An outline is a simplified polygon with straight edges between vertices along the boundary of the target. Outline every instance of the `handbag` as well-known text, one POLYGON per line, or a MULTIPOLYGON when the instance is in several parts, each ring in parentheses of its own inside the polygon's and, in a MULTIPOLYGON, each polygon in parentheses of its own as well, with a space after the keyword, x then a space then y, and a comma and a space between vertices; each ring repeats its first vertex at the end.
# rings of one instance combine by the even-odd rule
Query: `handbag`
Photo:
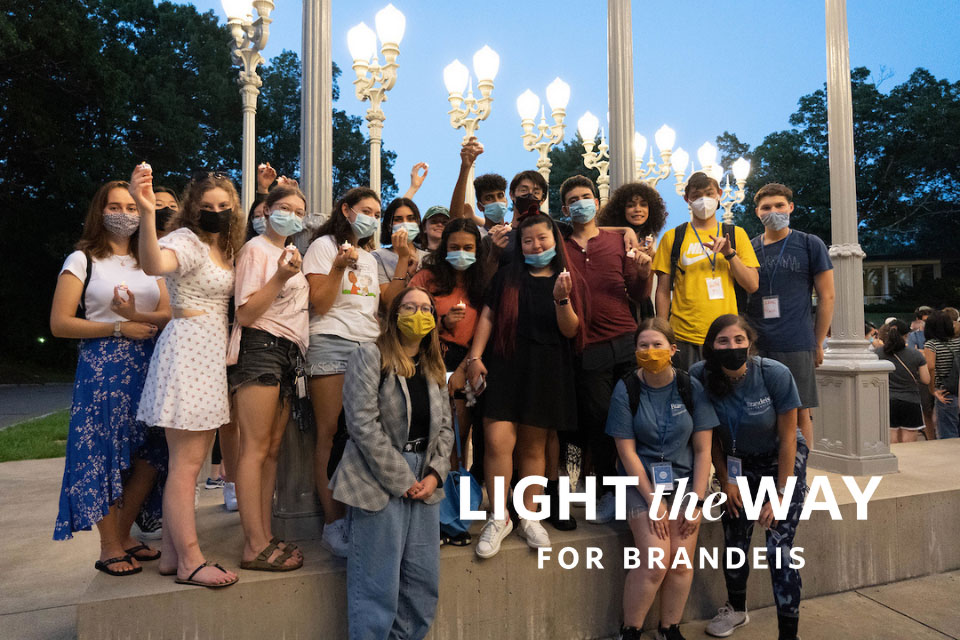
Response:
POLYGON ((477 510, 482 499, 481 488, 478 482, 463 466, 463 460, 458 421, 454 411, 454 432, 459 464, 457 469, 449 472, 443 486, 444 490, 444 497, 440 504, 439 516, 442 534, 453 537, 467 532, 472 521, 462 519, 460 512, 460 501, 461 477, 469 478, 470 504, 471 510, 477 510))

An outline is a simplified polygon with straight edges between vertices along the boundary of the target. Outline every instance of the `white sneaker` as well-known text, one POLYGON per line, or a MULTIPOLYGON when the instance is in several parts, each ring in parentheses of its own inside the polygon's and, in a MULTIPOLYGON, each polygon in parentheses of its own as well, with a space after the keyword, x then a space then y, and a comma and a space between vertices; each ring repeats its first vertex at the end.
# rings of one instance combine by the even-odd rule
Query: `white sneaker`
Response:
POLYGON ((327 550, 333 555, 340 558, 346 559, 349 554, 349 526, 345 517, 328 524, 324 525, 321 538, 321 546, 327 550))
POLYGON ((719 608, 717 615, 708 624, 705 630, 707 634, 717 637, 726 637, 731 635, 736 629, 749 623, 749 617, 746 611, 741 612, 735 611, 731 605, 728 603, 719 608))
POLYGON ((513 524, 512 520, 496 520, 491 517, 487 521, 481 530, 479 540, 476 549, 477 556, 484 559, 493 557, 499 552, 502 540, 513 530, 513 524))
POLYGON ((614 492, 608 492, 601 497, 597 504, 595 518, 589 521, 593 524, 603 524, 611 522, 615 516, 616 501, 614 492))
POLYGON ((236 496, 236 487, 234 482, 224 482, 223 489, 223 499, 226 510, 231 512, 239 510, 236 496))
POLYGON ((520 519, 518 531, 519 535, 525 539, 529 547, 536 549, 543 547, 549 547, 551 544, 548 533, 539 521, 520 519))

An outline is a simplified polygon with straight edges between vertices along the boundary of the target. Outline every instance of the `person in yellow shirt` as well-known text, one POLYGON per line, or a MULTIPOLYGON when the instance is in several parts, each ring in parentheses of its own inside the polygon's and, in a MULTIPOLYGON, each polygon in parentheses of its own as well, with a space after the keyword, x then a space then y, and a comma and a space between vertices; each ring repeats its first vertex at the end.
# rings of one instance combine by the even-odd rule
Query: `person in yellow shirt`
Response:
POLYGON ((720 315, 738 313, 736 284, 748 294, 756 291, 759 284, 759 263, 746 231, 738 226, 724 225, 716 218, 721 192, 718 182, 704 173, 693 173, 685 186, 684 197, 692 212, 692 220, 666 232, 654 257, 653 268, 659 275, 655 299, 657 317, 668 319, 677 339, 678 349, 674 357, 674 365, 685 370, 702 358, 701 349, 709 326, 720 315), (678 233, 682 233, 680 251, 675 253, 673 246, 678 233))

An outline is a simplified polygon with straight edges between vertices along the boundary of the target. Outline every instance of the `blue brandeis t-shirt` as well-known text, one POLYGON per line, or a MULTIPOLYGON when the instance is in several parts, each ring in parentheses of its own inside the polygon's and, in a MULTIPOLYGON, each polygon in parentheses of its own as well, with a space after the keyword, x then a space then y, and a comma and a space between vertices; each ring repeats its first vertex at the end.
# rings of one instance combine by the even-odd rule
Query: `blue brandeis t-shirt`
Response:
POLYGON ((758 332, 758 347, 764 351, 782 352, 813 351, 817 347, 814 332, 812 297, 815 275, 833 268, 826 246, 819 237, 792 229, 785 239, 769 245, 763 245, 763 234, 753 238, 751 242, 760 263, 759 276, 759 289, 750 295, 746 316, 758 332), (772 295, 779 296, 779 318, 764 319, 763 308, 763 298, 772 295))
POLYGON ((691 437, 694 432, 713 429, 719 422, 700 382, 691 378, 691 391, 694 402, 693 415, 689 413, 679 392, 675 378, 671 383, 661 388, 650 387, 641 380, 639 402, 636 415, 631 415, 629 399, 625 383, 619 380, 612 394, 605 430, 610 437, 635 440, 637 453, 649 478, 651 478, 651 465, 662 461, 671 463, 675 481, 681 477, 689 478, 692 472, 693 456, 691 437))
MULTIPOLYGON (((768 358, 753 357, 749 360, 746 378, 736 386, 733 392, 721 398, 717 398, 707 392, 720 423, 717 430, 724 452, 729 455, 748 456, 775 454, 779 448, 779 440, 777 420, 779 415, 802 406, 793 377, 786 365, 768 358), (732 432, 736 432, 736 451, 734 452, 732 432)), ((689 376, 706 387, 705 361, 692 365, 689 376)), ((797 442, 805 442, 798 428, 797 433, 797 442)))

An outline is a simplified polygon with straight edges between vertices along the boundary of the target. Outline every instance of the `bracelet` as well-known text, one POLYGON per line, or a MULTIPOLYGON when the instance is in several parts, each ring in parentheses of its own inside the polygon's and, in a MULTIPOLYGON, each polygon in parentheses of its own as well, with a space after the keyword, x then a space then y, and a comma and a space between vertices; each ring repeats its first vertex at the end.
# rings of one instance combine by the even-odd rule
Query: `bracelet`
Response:
POLYGON ((478 361, 482 359, 480 356, 476 356, 478 357, 469 357, 465 358, 464 362, 466 366, 468 366, 474 361, 478 361))
POLYGON ((728 262, 738 255, 736 251, 734 251, 729 254, 725 254, 724 257, 728 262))
POLYGON ((407 276, 399 277, 394 276, 392 279, 394 281, 405 281, 408 279, 409 275, 405 275, 407 276))
POLYGON ((554 301, 556 306, 565 306, 569 304, 570 303, 570 299, 569 298, 565 298, 561 300, 556 300, 554 301))

